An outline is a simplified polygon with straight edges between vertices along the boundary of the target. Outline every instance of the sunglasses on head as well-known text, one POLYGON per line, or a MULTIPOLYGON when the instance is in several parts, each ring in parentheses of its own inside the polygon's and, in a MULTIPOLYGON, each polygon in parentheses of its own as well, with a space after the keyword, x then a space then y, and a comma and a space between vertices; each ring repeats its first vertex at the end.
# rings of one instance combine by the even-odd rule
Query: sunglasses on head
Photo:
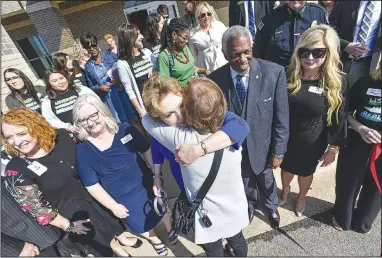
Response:
POLYGON ((211 12, 206 12, 208 13, 203 13, 199 16, 203 19, 207 17, 207 16, 210 17, 212 16, 211 12))
POLYGON ((313 58, 321 58, 325 57, 327 50, 326 48, 317 48, 313 49, 305 48, 299 48, 298 51, 298 56, 301 58, 309 58, 310 54, 312 54, 313 58))

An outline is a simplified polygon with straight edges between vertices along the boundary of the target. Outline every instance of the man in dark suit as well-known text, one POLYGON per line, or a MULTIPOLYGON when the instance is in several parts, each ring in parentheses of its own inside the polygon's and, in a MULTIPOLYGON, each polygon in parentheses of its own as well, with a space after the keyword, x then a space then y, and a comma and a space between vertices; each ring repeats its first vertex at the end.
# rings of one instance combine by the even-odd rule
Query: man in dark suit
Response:
POLYGON ((254 30, 254 34, 256 31, 256 29, 262 18, 273 10, 277 1, 271 1, 267 0, 261 1, 233 1, 231 0, 229 4, 229 26, 240 25, 250 30, 254 30), (251 28, 252 23, 249 21, 250 17, 254 19, 254 26, 255 27, 251 28), (252 11, 253 16, 249 16, 249 11, 252 11))
POLYGON ((348 53, 342 52, 342 61, 344 65, 344 72, 348 74, 349 87, 351 87, 357 79, 370 73, 370 68, 373 54, 380 50, 380 41, 377 40, 380 39, 381 1, 338 1, 332 11, 329 18, 329 24, 333 26, 337 31, 341 39, 341 49, 345 49, 348 53))
POLYGON ((47 257, 50 256, 69 256, 72 254, 80 253, 82 246, 73 244, 67 237, 60 240, 61 236, 60 231, 50 226, 41 226, 33 219, 21 209, 19 205, 12 196, 6 189, 7 188, 2 180, 1 185, 1 256, 36 256, 38 255, 47 257))
POLYGON ((223 34, 222 43, 222 49, 229 63, 210 74, 210 78, 220 86, 228 102, 229 111, 236 113, 248 122, 251 130, 243 145, 242 158, 242 175, 249 206, 249 215, 252 220, 254 210, 258 204, 258 190, 261 195, 269 212, 269 217, 272 227, 279 227, 280 217, 277 209, 278 205, 277 188, 273 174, 272 168, 277 168, 281 163, 286 149, 289 136, 289 112, 286 77, 284 67, 264 60, 252 58, 252 40, 250 32, 242 26, 232 26, 223 34))

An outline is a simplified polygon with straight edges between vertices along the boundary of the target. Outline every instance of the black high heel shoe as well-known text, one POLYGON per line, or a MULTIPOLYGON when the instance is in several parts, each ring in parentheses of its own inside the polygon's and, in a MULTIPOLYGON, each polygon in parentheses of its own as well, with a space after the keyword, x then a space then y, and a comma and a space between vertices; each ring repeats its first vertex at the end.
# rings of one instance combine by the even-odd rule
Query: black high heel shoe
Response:
POLYGON ((134 248, 136 249, 142 246, 143 242, 143 241, 138 238, 137 239, 137 240, 135 244, 131 246, 127 246, 123 244, 118 240, 118 243, 122 246, 134 248))

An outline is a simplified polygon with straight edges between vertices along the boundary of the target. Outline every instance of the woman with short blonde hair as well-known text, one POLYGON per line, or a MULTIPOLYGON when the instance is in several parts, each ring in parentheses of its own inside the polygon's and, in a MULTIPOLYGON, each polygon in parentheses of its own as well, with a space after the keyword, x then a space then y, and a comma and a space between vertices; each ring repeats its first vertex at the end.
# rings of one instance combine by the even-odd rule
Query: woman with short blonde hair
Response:
POLYGON ((222 48, 222 37, 227 28, 219 19, 213 7, 206 2, 201 2, 196 6, 195 16, 197 20, 197 26, 191 30, 189 44, 190 50, 194 57, 196 66, 206 69, 210 72, 212 72, 217 69, 226 64, 227 62, 221 50, 222 48))
POLYGON ((82 124, 78 122, 79 118, 79 109, 85 104, 90 104, 94 106, 101 114, 105 116, 105 121, 106 127, 108 131, 115 134, 118 130, 118 125, 114 118, 112 116, 110 110, 107 106, 103 104, 97 96, 91 94, 87 94, 82 97, 81 97, 74 103, 73 112, 73 124, 78 128, 77 135, 78 139, 82 141, 87 139, 89 135, 88 134, 88 133, 82 124))
POLYGON ((89 194, 117 217, 123 219, 132 233, 141 234, 149 239, 158 255, 167 255, 168 249, 152 230, 163 219, 171 243, 175 244, 178 236, 171 230, 171 220, 168 213, 157 214, 154 209, 154 196, 152 192, 146 190, 142 176, 144 169, 150 170, 145 163, 152 167, 152 162, 150 145, 136 128, 127 123, 117 125, 106 105, 97 97, 90 95, 86 95, 79 97, 73 108, 74 123, 78 125, 80 129, 79 137, 82 141, 76 147, 76 166, 81 180, 89 194), (142 160, 140 152, 147 163, 142 160))
POLYGON ((306 195, 313 180, 313 175, 319 162, 322 161, 321 168, 333 163, 344 136, 343 132, 346 118, 345 109, 345 92, 347 88, 347 84, 344 74, 340 71, 339 38, 334 29, 327 25, 319 25, 310 28, 302 34, 293 53, 290 65, 287 70, 290 112, 290 136, 288 144, 288 150, 281 165, 282 190, 279 202, 279 206, 287 202, 287 196, 290 190, 290 183, 295 175, 297 175, 300 188, 295 205, 295 214, 300 217, 305 210, 306 195))
POLYGON ((348 120, 349 125, 346 142, 346 146, 342 148, 338 157, 336 176, 336 198, 333 210, 332 225, 337 229, 341 231, 351 229, 360 233, 365 233, 369 232, 381 209, 381 181, 382 169, 381 144, 381 106, 382 100, 381 93, 382 89, 381 78, 381 55, 377 67, 371 76, 360 77, 350 89, 349 99, 348 120), (357 198, 359 195, 356 207, 354 202, 357 198))
MULTIPOLYGON (((145 86, 143 92, 143 99, 148 113, 142 118, 142 123, 149 134, 173 153, 176 145, 182 144, 203 146, 204 154, 188 166, 181 166, 181 171, 183 178, 185 191, 181 195, 192 202, 203 183, 209 174, 215 151, 224 148, 222 161, 216 178, 202 202, 202 207, 195 214, 194 226, 195 230, 195 243, 201 245, 208 256, 224 256, 221 239, 225 238, 232 247, 236 256, 247 256, 247 244, 242 234, 242 229, 248 225, 249 221, 247 213, 248 206, 241 177, 241 147, 226 148, 233 143, 219 148, 206 147, 206 141, 220 130, 225 120, 227 105, 222 90, 213 82, 207 78, 190 80, 182 95, 181 85, 176 79, 159 76, 153 76, 145 86), (201 222, 202 214, 207 214, 212 224, 209 228, 201 222)), ((235 140, 240 146, 244 139, 249 132, 249 128, 245 121, 235 115, 235 119, 239 124, 233 131, 244 137, 242 140, 235 140)))

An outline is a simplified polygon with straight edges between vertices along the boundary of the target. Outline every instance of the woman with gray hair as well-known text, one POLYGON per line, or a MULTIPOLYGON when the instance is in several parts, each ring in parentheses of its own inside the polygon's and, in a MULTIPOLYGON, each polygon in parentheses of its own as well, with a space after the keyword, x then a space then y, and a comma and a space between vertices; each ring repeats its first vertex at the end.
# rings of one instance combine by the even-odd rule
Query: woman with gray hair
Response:
POLYGON ((76 147, 76 165, 81 181, 91 196, 108 209, 117 217, 123 219, 132 233, 141 234, 150 241, 158 255, 167 255, 168 251, 166 247, 156 235, 153 228, 163 219, 171 243, 175 244, 178 236, 171 230, 171 219, 167 213, 162 217, 157 215, 153 207, 154 194, 144 188, 142 181, 142 173, 139 162, 138 151, 143 155, 147 163, 152 167, 151 149, 143 135, 134 127, 127 123, 117 124, 111 115, 110 109, 97 97, 89 94, 81 96, 76 102, 73 109, 73 122, 79 128, 78 137, 81 141, 76 147))

